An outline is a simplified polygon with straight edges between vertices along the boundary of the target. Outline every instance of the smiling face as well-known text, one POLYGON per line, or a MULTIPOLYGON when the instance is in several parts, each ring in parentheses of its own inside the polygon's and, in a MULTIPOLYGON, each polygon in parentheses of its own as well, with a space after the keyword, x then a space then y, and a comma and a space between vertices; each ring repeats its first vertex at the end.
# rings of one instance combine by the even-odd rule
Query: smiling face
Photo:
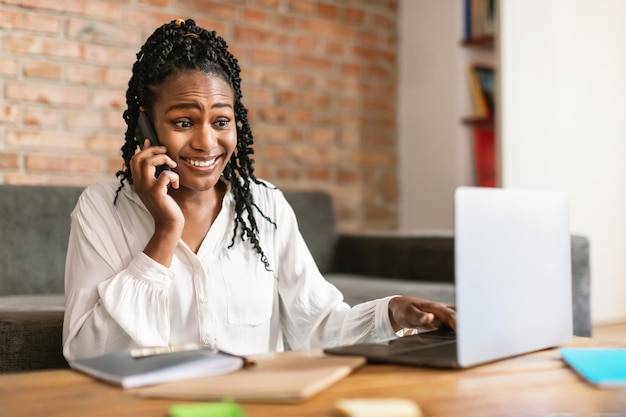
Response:
POLYGON ((196 191, 205 191, 215 186, 236 147, 237 135, 234 107, 234 95, 230 85, 218 76, 198 71, 187 71, 170 76, 159 88, 155 98, 151 116, 160 143, 167 148, 167 154, 178 164, 174 171, 179 175, 181 189, 196 191))

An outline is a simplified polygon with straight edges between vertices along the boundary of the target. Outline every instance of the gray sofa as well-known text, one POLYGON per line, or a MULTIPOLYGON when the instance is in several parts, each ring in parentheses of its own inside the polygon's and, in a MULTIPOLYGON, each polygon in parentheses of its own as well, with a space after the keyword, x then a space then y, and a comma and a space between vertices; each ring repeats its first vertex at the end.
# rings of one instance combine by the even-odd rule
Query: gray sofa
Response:
MULTIPOLYGON (((0 319, 0 372, 68 367, 62 355, 61 337, 64 306, 63 287, 65 253, 69 230, 69 214, 73 208, 82 189, 77 187, 29 186, 0 185, 0 319)), ((296 212, 301 230, 323 274, 344 293, 347 302, 352 304, 390 294, 412 294, 453 304, 454 298, 453 236, 415 236, 384 234, 343 235, 336 233, 332 198, 324 192, 292 191, 284 193, 296 212)), ((585 237, 572 236, 572 249, 574 325, 576 335, 588 337, 591 333, 589 302, 589 243, 585 237)))

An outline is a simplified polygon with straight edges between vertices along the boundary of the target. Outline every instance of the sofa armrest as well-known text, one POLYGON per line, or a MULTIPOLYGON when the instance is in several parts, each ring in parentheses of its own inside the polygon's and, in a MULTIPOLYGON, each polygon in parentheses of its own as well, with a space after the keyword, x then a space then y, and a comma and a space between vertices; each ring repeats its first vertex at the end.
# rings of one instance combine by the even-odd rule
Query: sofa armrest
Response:
POLYGON ((365 276, 382 277, 440 283, 454 283, 454 241, 452 236, 425 236, 393 234, 364 234, 338 235, 333 264, 333 271, 339 273, 357 274, 365 276))

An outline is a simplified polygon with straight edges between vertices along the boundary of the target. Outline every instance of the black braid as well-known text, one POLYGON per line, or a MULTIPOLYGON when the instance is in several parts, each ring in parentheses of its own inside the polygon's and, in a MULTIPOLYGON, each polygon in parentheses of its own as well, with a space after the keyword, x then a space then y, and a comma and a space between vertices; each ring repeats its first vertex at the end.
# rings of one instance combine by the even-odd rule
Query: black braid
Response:
POLYGON ((129 82, 126 96, 127 108, 122 115, 127 125, 124 144, 121 149, 125 165, 116 175, 120 180, 120 186, 116 193, 114 204, 126 182, 133 184, 130 160, 137 150, 139 144, 134 137, 140 106, 148 110, 152 110, 155 95, 158 89, 170 76, 186 71, 200 71, 220 77, 230 85, 234 93, 234 109, 237 133, 237 141, 236 148, 223 172, 223 176, 230 182, 235 202, 235 222, 232 239, 229 248, 233 246, 238 233, 243 242, 248 239, 269 271, 269 262, 260 246, 258 227, 254 217, 255 210, 276 227, 272 220, 263 214, 253 200, 250 190, 251 181, 257 184, 267 185, 255 177, 254 172, 252 154, 253 135, 247 118, 247 110, 242 103, 240 71, 237 59, 228 51, 226 42, 213 31, 208 31, 196 25, 192 19, 173 21, 160 27, 150 36, 137 54, 137 60, 133 66, 133 74, 129 82))

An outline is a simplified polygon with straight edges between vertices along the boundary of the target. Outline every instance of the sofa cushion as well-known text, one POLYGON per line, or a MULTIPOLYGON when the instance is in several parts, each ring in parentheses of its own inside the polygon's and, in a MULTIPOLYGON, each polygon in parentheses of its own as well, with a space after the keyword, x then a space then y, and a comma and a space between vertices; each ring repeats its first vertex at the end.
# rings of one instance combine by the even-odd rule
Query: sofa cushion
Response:
POLYGON ((64 295, 37 295, 33 296, 23 295, 17 296, 0 297, 0 372, 8 372, 67 367, 68 365, 62 354, 62 328, 64 309, 64 295))

